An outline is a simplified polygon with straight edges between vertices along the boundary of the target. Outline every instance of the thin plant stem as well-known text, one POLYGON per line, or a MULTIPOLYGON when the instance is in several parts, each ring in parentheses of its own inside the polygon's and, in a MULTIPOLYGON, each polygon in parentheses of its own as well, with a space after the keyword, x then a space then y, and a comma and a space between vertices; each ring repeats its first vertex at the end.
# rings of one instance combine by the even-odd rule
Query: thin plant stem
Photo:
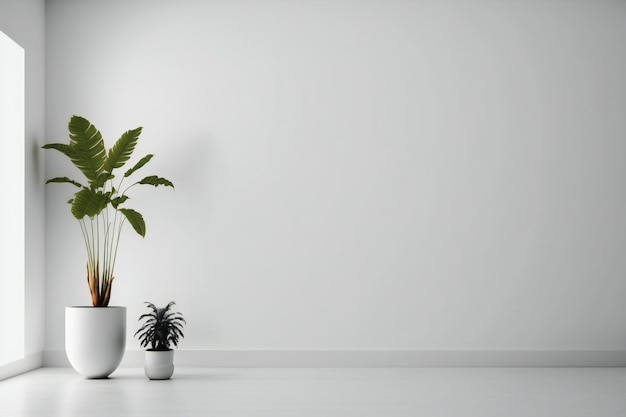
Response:
POLYGON ((112 268, 116 267, 115 266, 117 254, 117 252, 119 245, 119 240, 121 235, 121 231, 123 226, 126 219, 124 217, 120 223, 117 235, 117 239, 113 256, 113 264, 112 268))
POLYGON ((85 223, 83 219, 82 218, 79 222, 81 229, 81 230, 85 244, 87 250, 88 258, 88 262, 90 265, 93 261, 93 255, 90 249, 88 233, 85 223))

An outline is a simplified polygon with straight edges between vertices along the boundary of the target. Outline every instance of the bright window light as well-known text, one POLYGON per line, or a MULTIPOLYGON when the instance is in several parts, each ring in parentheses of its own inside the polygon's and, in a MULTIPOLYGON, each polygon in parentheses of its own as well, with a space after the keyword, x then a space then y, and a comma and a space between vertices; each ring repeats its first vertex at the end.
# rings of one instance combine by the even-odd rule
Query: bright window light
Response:
POLYGON ((25 318, 24 304, 25 299, 24 284, 24 159, 25 68, 24 49, 0 31, 0 177, 2 181, 2 199, 0 206, 0 366, 24 358, 25 318))

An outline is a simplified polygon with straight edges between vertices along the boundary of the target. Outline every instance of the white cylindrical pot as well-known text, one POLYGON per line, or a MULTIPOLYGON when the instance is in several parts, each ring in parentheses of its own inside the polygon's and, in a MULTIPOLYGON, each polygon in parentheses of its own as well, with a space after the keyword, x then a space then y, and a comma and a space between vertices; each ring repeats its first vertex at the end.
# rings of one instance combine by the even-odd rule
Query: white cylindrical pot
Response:
POLYGON ((174 350, 171 349, 167 350, 154 350, 150 349, 145 351, 145 374, 150 379, 158 379, 156 380, 168 379, 172 376, 174 369, 173 361, 174 355, 174 350))
POLYGON ((126 343, 126 307, 113 306, 107 307, 76 306, 66 307, 65 322, 65 338, 66 354, 73 368, 86 378, 106 378, 118 367, 124 355, 126 343))

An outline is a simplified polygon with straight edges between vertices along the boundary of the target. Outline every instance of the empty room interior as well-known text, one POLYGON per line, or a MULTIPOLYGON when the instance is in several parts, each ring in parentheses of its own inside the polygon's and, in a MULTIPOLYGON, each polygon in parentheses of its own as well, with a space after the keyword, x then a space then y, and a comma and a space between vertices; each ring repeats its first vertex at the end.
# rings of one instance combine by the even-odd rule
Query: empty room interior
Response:
POLYGON ((0 172, 3 182, 0 229, 0 416, 573 416, 626 416, 626 2, 610 0, 466 0, 0 0, 0 172))

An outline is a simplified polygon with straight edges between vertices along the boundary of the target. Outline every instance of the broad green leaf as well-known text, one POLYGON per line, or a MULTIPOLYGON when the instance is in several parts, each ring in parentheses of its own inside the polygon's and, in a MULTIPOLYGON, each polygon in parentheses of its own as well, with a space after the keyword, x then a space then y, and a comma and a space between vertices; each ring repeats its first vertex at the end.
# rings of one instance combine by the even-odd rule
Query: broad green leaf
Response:
POLYGON ((135 128, 137 129, 127 131, 123 134, 109 151, 104 166, 104 171, 111 173, 114 169, 122 167, 130 158, 138 141, 138 139, 142 131, 142 127, 135 128))
POLYGON ((78 158, 78 154, 77 153, 72 146, 71 146, 67 144, 55 143, 51 143, 53 144, 47 144, 42 147, 44 149, 54 149, 64 154, 73 161, 73 160, 78 158))
POLYGON ((104 194, 100 192, 95 192, 90 189, 82 189, 75 194, 74 200, 72 203, 71 211, 75 218, 80 220, 86 215, 92 218, 101 212, 109 201, 109 194, 104 194))
POLYGON ((70 179, 67 177, 57 177, 51 179, 46 182, 46 184, 51 183, 69 183, 75 185, 75 186, 80 188, 84 187, 83 185, 75 181, 70 179))
POLYGON ((125 202, 129 197, 125 195, 121 195, 123 196, 117 197, 111 200, 111 203, 114 208, 117 209, 119 205, 125 202))
POLYGON ((98 175, 98 177, 91 182, 91 189, 95 191, 99 188, 103 187, 106 182, 107 181, 116 177, 112 174, 108 172, 103 172, 102 174, 98 175))
POLYGON ((68 125, 70 133, 70 145, 77 154, 72 158, 72 161, 90 181, 94 180, 102 173, 106 156, 104 142, 100 133, 87 119, 77 116, 72 116, 68 125))
POLYGON ((145 237, 146 229, 145 223, 142 215, 134 210, 130 209, 119 209, 125 216, 132 226, 137 233, 143 237, 145 237))
POLYGON ((161 185, 174 187, 173 183, 166 179, 155 176, 148 176, 137 183, 140 184, 154 185, 155 187, 161 185))
POLYGON ((151 160, 150 159, 155 155, 151 154, 148 154, 139 161, 130 169, 125 173, 124 177, 128 177, 133 173, 142 167, 147 163, 151 160))

